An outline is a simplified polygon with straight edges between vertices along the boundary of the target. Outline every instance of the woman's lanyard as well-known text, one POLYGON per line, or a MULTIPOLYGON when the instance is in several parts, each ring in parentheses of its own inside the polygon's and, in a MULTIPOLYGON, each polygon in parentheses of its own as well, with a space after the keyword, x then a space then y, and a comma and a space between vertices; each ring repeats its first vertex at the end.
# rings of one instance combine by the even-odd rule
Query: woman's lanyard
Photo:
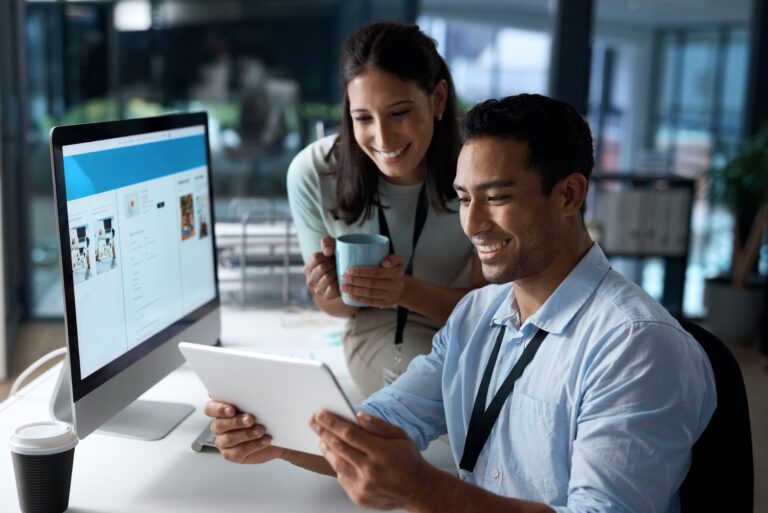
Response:
POLYGON ((485 370, 475 401, 469 425, 463 453, 459 468, 473 473, 479 455, 487 440, 506 400, 512 393, 515 383, 532 360, 541 344, 549 333, 540 328, 536 333, 486 409, 485 405, 488 394, 488 389, 505 331, 506 326, 502 326, 500 330, 485 370))
MULTIPOLYGON (((428 210, 428 204, 425 184, 421 186, 416 209, 416 214, 413 234, 412 251, 408 262, 405 269, 405 275, 412 275, 413 269, 413 263, 417 244, 426 221, 428 210)), ((407 308, 398 305, 397 310, 397 316, 395 336, 394 342, 398 351, 403 341, 403 337, 405 326, 409 312, 407 308)), ((378 215, 380 234, 388 237, 390 254, 394 254, 395 250, 383 210, 380 206, 378 209, 378 215)))

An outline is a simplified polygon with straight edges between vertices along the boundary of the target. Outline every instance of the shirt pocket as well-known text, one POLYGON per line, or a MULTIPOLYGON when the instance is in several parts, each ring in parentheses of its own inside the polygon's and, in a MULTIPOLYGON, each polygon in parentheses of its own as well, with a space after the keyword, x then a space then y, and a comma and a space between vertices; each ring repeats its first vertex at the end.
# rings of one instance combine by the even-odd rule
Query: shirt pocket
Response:
POLYGON ((508 433, 510 437, 509 469, 540 491, 551 491, 567 487, 569 478, 569 452, 568 415, 566 406, 537 399, 516 390, 511 397, 508 433))

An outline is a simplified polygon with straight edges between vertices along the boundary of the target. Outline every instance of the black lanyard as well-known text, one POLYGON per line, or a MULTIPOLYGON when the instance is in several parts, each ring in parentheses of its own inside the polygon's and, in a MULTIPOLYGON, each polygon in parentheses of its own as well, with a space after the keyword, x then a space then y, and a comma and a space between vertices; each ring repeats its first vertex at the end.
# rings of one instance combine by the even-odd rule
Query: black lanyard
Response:
POLYGON ((486 410, 485 406, 490 382, 501 345, 506 326, 502 326, 500 330, 485 370, 475 401, 469 425, 462 458, 459 465, 461 469, 473 472, 479 455, 487 440, 506 400, 512 393, 516 380, 522 375, 525 369, 532 360, 539 347, 548 334, 546 331, 539 329, 491 401, 486 410))
MULTIPOLYGON (((413 269, 413 264, 416 248, 419 238, 426 222, 428 210, 428 205, 425 185, 422 185, 420 190, 417 204, 411 255, 405 269, 405 274, 412 275, 413 269)), ((398 305, 397 310, 397 320, 394 343, 398 346, 403 343, 403 337, 405 326, 409 312, 407 308, 398 305)), ((389 249, 391 255, 395 253, 394 247, 383 209, 380 205, 378 211, 378 215, 380 234, 389 238, 389 249)))

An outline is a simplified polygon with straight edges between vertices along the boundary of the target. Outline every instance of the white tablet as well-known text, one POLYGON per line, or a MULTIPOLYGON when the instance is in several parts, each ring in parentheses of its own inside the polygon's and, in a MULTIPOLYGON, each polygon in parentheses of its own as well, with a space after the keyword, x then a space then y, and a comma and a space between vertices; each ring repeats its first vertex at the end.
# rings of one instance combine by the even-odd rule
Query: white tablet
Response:
POLYGON ((240 411, 254 414, 257 423, 265 426, 268 434, 272 435, 272 445, 319 455, 318 438, 308 425, 311 416, 321 410, 327 410, 351 421, 357 423, 353 409, 328 366, 318 361, 279 356, 226 348, 221 348, 181 342, 178 347, 210 394, 211 398, 232 404, 240 411))

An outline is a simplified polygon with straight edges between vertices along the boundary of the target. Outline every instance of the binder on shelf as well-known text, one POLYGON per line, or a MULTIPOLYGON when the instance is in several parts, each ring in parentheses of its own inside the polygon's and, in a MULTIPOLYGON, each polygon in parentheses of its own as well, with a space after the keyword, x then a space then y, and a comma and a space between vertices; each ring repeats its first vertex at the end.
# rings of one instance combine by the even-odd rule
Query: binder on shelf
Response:
POLYGON ((594 220, 600 225, 602 237, 600 244, 606 253, 643 256, 665 256, 680 257, 686 255, 689 226, 689 214, 691 199, 690 190, 677 188, 663 189, 634 188, 636 189, 601 190, 596 197, 594 220))
POLYGON ((646 252, 650 254, 665 255, 669 252, 670 236, 669 228, 670 206, 670 201, 669 190, 649 190, 651 198, 649 209, 646 249, 646 252))
POLYGON ((684 256, 687 252, 687 243, 689 238, 691 201, 691 195, 689 190, 681 189, 668 190, 669 208, 669 244, 666 254, 670 256, 684 256))

